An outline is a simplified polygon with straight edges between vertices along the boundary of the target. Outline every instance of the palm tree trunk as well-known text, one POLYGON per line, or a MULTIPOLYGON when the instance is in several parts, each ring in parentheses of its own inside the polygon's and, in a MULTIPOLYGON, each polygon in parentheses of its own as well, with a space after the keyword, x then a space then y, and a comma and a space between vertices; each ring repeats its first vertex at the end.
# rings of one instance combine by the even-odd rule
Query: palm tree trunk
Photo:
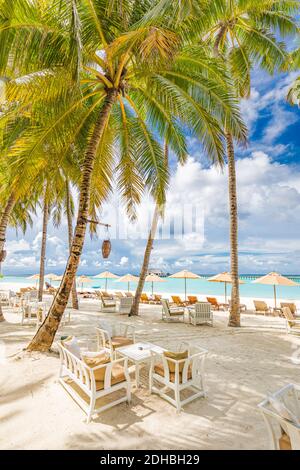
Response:
POLYGON ((134 299, 133 304, 130 315, 138 315, 140 299, 144 286, 145 281, 148 271, 150 258, 154 240, 156 232, 160 213, 159 206, 156 204, 153 216, 152 223, 147 242, 145 250, 143 262, 139 278, 139 280, 134 299))
MULTIPOLYGON (((69 250, 71 254, 72 244, 73 235, 72 218, 71 201, 70 197, 70 193, 69 182, 67 178, 66 181, 66 209, 68 228, 68 234, 69 250)), ((77 292, 76 289, 76 282, 74 279, 71 292, 72 298, 72 308, 77 310, 79 309, 77 292)))
POLYGON ((74 282, 80 259, 84 243, 89 210, 90 195, 91 187, 91 180, 98 146, 112 107, 117 98, 117 91, 113 89, 108 91, 101 111, 96 122, 87 150, 82 168, 82 179, 80 189, 79 205, 76 225, 70 254, 62 280, 58 291, 54 299, 48 314, 45 320, 26 349, 30 351, 36 350, 41 351, 46 351, 50 349, 68 301, 71 290, 74 282))
POLYGON ((39 284, 38 296, 38 300, 41 302, 43 298, 44 281, 45 271, 46 250, 47 236, 47 230, 49 215, 48 190, 48 186, 46 185, 44 198, 43 211, 43 216, 42 237, 41 248, 40 261, 39 284))
MULTIPOLYGON (((134 299, 133 304, 130 315, 138 315, 140 299, 144 286, 146 276, 148 272, 151 253, 153 247, 153 243, 156 233, 158 224, 159 216, 161 212, 160 207, 156 204, 153 216, 152 223, 147 242, 144 254, 144 258, 139 278, 139 280, 134 299)), ((168 164, 168 146, 165 142, 164 162, 167 168, 168 164)))
MULTIPOLYGON (((10 215, 12 211, 15 204, 15 197, 14 193, 11 193, 7 201, 4 211, 1 215, 0 224, 0 253, 4 248, 6 237, 6 232, 10 215)), ((1 303, 0 306, 0 322, 5 320, 2 310, 1 303)))
POLYGON ((231 134, 227 130, 226 135, 227 148, 228 166, 229 200, 230 212, 230 248, 231 276, 232 280, 231 303, 230 313, 228 326, 236 327, 240 327, 240 309, 239 286, 238 259, 238 218, 237 201, 236 178, 235 159, 233 139, 231 134))

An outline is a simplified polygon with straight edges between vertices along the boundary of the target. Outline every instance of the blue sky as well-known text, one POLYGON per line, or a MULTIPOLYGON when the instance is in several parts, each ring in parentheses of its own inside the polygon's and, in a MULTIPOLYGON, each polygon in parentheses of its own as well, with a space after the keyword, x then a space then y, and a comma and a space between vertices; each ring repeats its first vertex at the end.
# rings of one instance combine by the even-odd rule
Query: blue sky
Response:
MULTIPOLYGON (((271 77, 258 71, 253 74, 251 98, 242 102, 241 108, 249 130, 250 141, 246 149, 236 148, 240 224, 239 225, 240 271, 244 273, 262 273, 275 270, 285 273, 300 273, 300 267, 300 174, 299 170, 300 130, 300 111, 286 103, 286 94, 289 86, 298 74, 278 75, 271 77)), ((189 142, 189 159, 184 167, 177 166, 176 162, 172 161, 172 175, 168 194, 165 221, 159 232, 159 239, 155 242, 150 265, 171 272, 186 268, 201 273, 215 273, 229 269, 228 208, 227 185, 227 167, 222 171, 210 166, 203 154, 200 143, 190 137, 189 142)), ((118 195, 113 198, 103 209, 102 220, 112 224, 111 234, 113 249, 108 261, 103 260, 101 254, 101 242, 105 233, 100 230, 98 239, 92 240, 87 236, 79 273, 93 274, 108 269, 117 273, 133 272, 138 273, 142 260, 148 226, 153 208, 152 203, 146 196, 139 211, 138 224, 128 226, 123 209, 119 208, 118 195), (114 239, 117 227, 121 238, 114 239)), ((41 216, 35 219, 33 228, 24 235, 10 229, 7 238, 8 257, 3 266, 4 274, 16 274, 38 272, 41 235, 41 216)), ((67 240, 66 221, 59 230, 55 229, 50 223, 47 251, 47 272, 63 272, 67 257, 67 240)))

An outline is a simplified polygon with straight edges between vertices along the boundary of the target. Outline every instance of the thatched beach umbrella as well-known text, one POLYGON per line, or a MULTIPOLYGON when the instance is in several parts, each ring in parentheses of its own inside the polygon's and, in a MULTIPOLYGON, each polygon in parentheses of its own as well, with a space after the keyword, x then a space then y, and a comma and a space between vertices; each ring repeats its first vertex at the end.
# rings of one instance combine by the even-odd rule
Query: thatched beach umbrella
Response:
POLYGON ((118 276, 108 271, 105 271, 99 274, 94 276, 94 278, 106 279, 105 280, 105 290, 107 290, 107 280, 110 279, 116 279, 120 276, 118 276))
POLYGON ((274 272, 270 272, 270 273, 257 279, 251 282, 256 283, 257 283, 269 285, 273 285, 274 293, 274 303, 276 309, 276 285, 285 286, 295 286, 299 285, 299 284, 286 277, 281 275, 281 274, 274 272))
POLYGON ((83 285, 84 283, 88 283, 91 282, 91 279, 88 277, 84 275, 82 275, 77 277, 77 281, 81 284, 81 292, 83 292, 83 285))
POLYGON ((30 280, 34 280, 36 281, 36 285, 37 287, 37 283, 40 277, 40 276, 39 274, 36 274, 32 275, 26 278, 30 280))
POLYGON ((117 282, 127 282, 128 284, 128 293, 130 290, 130 282, 137 282, 139 281, 139 277, 135 276, 131 274, 127 274, 117 279, 116 283, 117 282))
MULTIPOLYGON (((210 282, 219 282, 224 283, 224 289, 225 299, 225 303, 227 303, 227 285, 228 283, 232 283, 232 278, 230 273, 228 272, 222 272, 212 277, 207 279, 210 282)), ((244 284, 244 281, 243 281, 239 279, 239 284, 244 284)))
POLYGON ((165 282, 167 281, 163 279, 155 274, 150 274, 146 276, 145 281, 146 282, 151 282, 152 284, 152 296, 154 292, 154 282, 165 282))
POLYGON ((184 279, 185 287, 185 299, 186 301, 187 285, 187 279, 198 279, 202 278, 198 275, 187 270, 183 270, 181 271, 169 276, 169 278, 177 278, 184 279))

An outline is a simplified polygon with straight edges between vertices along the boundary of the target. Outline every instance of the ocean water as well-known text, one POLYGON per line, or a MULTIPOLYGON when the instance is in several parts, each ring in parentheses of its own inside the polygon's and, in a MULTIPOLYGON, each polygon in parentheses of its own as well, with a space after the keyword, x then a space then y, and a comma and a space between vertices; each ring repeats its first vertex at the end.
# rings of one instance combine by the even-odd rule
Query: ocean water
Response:
MULTIPOLYGON (((252 280, 261 276, 255 275, 240 276, 246 284, 240 285, 240 297, 263 298, 273 298, 273 285, 252 284, 252 280)), ((204 279, 197 279, 195 280, 187 280, 187 294, 204 295, 224 295, 224 283, 210 282, 204 279)), ((162 278, 164 282, 154 283, 154 293, 161 294, 166 294, 177 293, 184 296, 184 279, 162 278)), ((300 300, 300 280, 300 275, 288 276, 295 280, 299 285, 291 287, 276 286, 277 297, 292 300, 300 300)), ((36 285, 36 282, 28 279, 27 276, 5 276, 0 279, 0 290, 2 286, 6 288, 18 285, 23 286, 36 285)), ((90 281, 78 286, 79 290, 83 288, 84 290, 93 288, 98 289, 105 289, 105 279, 96 279, 89 275, 90 281)), ((114 279, 107 279, 107 290, 121 291, 128 290, 128 284, 120 282, 114 279)), ((145 283, 144 292, 151 293, 152 289, 151 283, 145 283)), ((133 291, 136 289, 137 283, 130 283, 129 290, 133 291)), ((227 285, 227 293, 230 298, 230 285, 227 285)), ((52 282, 52 286, 56 287, 60 284, 57 282, 52 282)))

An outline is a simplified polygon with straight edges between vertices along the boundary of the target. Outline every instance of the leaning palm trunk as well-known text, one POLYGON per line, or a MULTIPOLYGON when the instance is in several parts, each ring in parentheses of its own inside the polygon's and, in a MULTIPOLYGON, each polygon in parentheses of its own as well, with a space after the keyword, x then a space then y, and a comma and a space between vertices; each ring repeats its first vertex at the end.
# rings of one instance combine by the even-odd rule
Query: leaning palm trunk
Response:
MULTIPOLYGON (((73 235, 72 218, 72 212, 71 207, 70 192, 69 183, 67 179, 66 180, 66 209, 68 228, 68 232, 69 250, 71 254, 72 244, 73 235)), ((72 297, 72 308, 78 310, 79 306, 78 304, 78 300, 76 288, 76 282, 74 279, 71 293, 72 297)))
POLYGON ((226 131, 228 165, 229 200, 230 212, 230 250, 232 287, 231 296, 231 304, 229 322, 229 326, 238 327, 240 326, 240 309, 239 286, 238 263, 238 218, 237 201, 236 178, 235 159, 233 139, 231 133, 226 131))
POLYGON ((41 303, 43 296, 44 281, 45 271, 46 248, 47 238, 47 231, 49 215, 49 209, 48 196, 47 194, 48 190, 46 186, 45 192, 43 210, 43 216, 42 237, 41 248, 40 261, 39 284, 38 297, 38 299, 41 303))
POLYGON ((148 272, 149 264, 151 253, 153 246, 153 241, 155 237, 156 232, 159 218, 160 210, 158 205, 156 204, 153 216, 152 224, 150 229, 145 251, 144 256, 143 264, 141 270, 133 304, 130 315, 138 315, 140 299, 144 286, 146 276, 148 272))
MULTIPOLYGON (((133 304, 130 315, 138 315, 140 299, 144 286, 146 276, 148 272, 151 253, 153 246, 153 242, 156 234, 158 223, 160 213, 162 212, 158 204, 156 204, 153 216, 152 223, 147 242, 144 255, 143 264, 141 270, 133 304)), ((164 162, 166 167, 168 167, 168 145, 169 144, 165 143, 164 154, 164 162)))
POLYGON ((83 166, 77 220, 70 254, 61 284, 46 318, 27 348, 30 351, 36 350, 41 351, 45 351, 49 350, 52 344, 68 301, 80 260, 80 257, 82 252, 88 219, 91 184, 91 180, 98 146, 112 107, 116 99, 117 95, 116 90, 108 90, 102 109, 96 122, 95 127, 88 146, 83 166))
MULTIPOLYGON (((4 248, 6 237, 6 232, 10 215, 14 207, 15 203, 15 197, 13 193, 11 193, 7 201, 4 211, 1 215, 0 224, 0 253, 4 248)), ((5 320, 5 319, 3 315, 1 304, 0 305, 0 322, 5 320)))

